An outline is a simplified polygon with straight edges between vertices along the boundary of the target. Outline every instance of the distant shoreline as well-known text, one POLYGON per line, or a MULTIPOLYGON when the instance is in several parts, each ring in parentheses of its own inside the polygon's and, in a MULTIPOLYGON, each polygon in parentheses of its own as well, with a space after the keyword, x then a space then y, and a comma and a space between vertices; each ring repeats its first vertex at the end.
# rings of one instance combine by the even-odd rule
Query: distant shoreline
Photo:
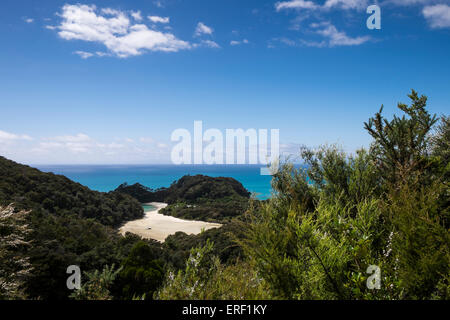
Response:
POLYGON ((154 207, 154 209, 145 212, 144 218, 131 221, 128 222, 119 229, 120 234, 124 235, 128 232, 139 235, 143 238, 156 240, 163 243, 168 236, 180 231, 189 234, 199 234, 202 230, 206 230, 214 228, 219 228, 223 225, 217 223, 213 223, 198 221, 185 220, 160 214, 159 210, 166 207, 167 203, 153 202, 148 203, 144 203, 141 205, 149 205, 154 207))

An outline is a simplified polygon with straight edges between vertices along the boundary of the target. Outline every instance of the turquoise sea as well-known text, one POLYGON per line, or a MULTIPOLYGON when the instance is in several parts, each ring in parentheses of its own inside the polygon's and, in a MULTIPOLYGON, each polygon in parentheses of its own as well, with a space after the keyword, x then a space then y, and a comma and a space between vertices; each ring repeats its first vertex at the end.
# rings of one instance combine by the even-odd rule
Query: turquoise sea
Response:
POLYGON ((255 193, 259 199, 265 199, 271 196, 271 176, 260 176, 260 165, 37 165, 35 167, 44 172, 52 172, 56 174, 62 174, 70 179, 88 187, 93 190, 105 192, 111 191, 115 189, 121 184, 125 182, 129 184, 139 183, 143 185, 154 189, 162 187, 168 187, 175 181, 185 175, 192 175, 201 174, 216 177, 230 177, 234 178, 240 182, 251 192, 255 193))

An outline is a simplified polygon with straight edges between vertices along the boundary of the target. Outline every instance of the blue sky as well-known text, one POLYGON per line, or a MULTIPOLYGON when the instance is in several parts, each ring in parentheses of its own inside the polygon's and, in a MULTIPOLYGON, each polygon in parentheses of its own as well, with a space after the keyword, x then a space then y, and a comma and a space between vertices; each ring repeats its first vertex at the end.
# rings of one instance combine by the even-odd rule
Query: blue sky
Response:
POLYGON ((408 102, 407 95, 411 88, 429 96, 429 109, 436 114, 448 114, 450 97, 450 0, 444 0, 314 0, 273 1, 257 0, 164 0, 44 1, 2 0, 0 4, 0 107, 2 118, 0 125, 0 154, 16 161, 33 164, 68 163, 170 163, 171 134, 177 128, 193 129, 193 120, 202 120, 205 128, 279 129, 284 152, 294 152, 299 145, 315 146, 326 143, 340 143, 348 153, 369 144, 370 139, 362 124, 384 104, 386 115, 392 115, 398 102, 408 102), (366 7, 377 3, 381 8, 381 30, 368 30, 366 7))

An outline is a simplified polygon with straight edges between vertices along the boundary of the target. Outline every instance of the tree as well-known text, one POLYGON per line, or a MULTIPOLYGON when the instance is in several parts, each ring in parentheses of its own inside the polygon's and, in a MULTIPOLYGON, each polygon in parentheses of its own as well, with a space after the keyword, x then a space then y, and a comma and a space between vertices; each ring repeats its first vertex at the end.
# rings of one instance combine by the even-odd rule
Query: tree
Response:
POLYGON ((427 99, 414 91, 409 95, 413 105, 399 104, 399 109, 407 115, 390 120, 384 119, 380 111, 364 125, 374 139, 369 153, 361 149, 355 156, 349 156, 334 146, 321 148, 317 151, 303 150, 302 154, 308 168, 295 169, 291 163, 284 164, 273 179, 274 197, 259 206, 249 206, 246 237, 240 241, 249 262, 268 285, 271 297, 286 299, 448 299, 450 274, 448 268, 450 260, 448 175, 443 174, 449 163, 442 162, 448 152, 448 121, 443 121, 435 136, 430 136, 437 117, 429 115, 425 107, 427 99), (369 276, 366 272, 371 264, 381 268, 381 289, 372 291, 365 284, 369 276))
POLYGON ((392 184, 410 179, 427 165, 426 159, 430 138, 430 131, 437 120, 436 115, 431 116, 426 109, 427 96, 420 96, 413 90, 408 96, 411 100, 411 106, 401 103, 398 104, 398 108, 406 114, 401 117, 395 115, 391 121, 386 120, 382 115, 383 105, 378 113, 365 124, 365 128, 374 139, 372 146, 372 154, 381 175, 384 179, 392 184))
POLYGON ((26 237, 31 231, 29 227, 25 222, 25 218, 29 212, 23 211, 15 212, 14 207, 11 205, 7 207, 0 207, 0 299, 22 299, 26 297, 23 291, 23 287, 31 271, 31 266, 29 262, 29 258, 23 253, 24 249, 30 246, 30 242, 26 241, 26 237))
POLYGON ((110 268, 107 264, 103 269, 101 273, 97 270, 90 272, 85 272, 85 276, 88 280, 84 283, 80 289, 75 291, 70 297, 76 300, 111 300, 112 296, 110 293, 110 289, 115 279, 122 269, 122 268, 115 269, 114 263, 110 268))
POLYGON ((213 254, 214 243, 208 240, 204 246, 192 248, 184 270, 181 270, 176 273, 172 270, 168 272, 163 286, 156 295, 156 299, 167 300, 217 300, 221 299, 228 300, 242 300, 267 299, 270 297, 268 293, 266 284, 253 267, 245 262, 238 261, 236 264, 227 266, 220 263, 218 257, 213 254))
POLYGON ((157 258, 156 251, 146 243, 142 241, 135 244, 127 258, 122 263, 122 269, 114 285, 113 293, 116 298, 127 299, 132 299, 137 296, 143 296, 147 299, 152 299, 154 292, 158 289, 162 282, 164 273, 162 263, 157 258))

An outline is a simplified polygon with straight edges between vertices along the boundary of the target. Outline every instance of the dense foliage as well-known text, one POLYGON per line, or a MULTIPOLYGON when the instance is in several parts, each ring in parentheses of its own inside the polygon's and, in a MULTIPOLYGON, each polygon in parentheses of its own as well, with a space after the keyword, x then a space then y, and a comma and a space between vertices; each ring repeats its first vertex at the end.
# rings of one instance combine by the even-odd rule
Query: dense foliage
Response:
POLYGON ((0 204, 14 203, 16 209, 31 210, 26 219, 31 231, 27 233, 27 239, 31 244, 26 251, 26 257, 31 265, 27 279, 22 288, 28 298, 57 299, 66 299, 70 293, 66 286, 67 275, 66 270, 69 265, 78 265, 84 271, 92 271, 98 269, 102 269, 104 265, 120 264, 123 257, 127 255, 130 248, 138 239, 124 239, 118 236, 116 230, 112 229, 127 220, 143 217, 143 209, 139 202, 127 195, 114 192, 104 193, 93 191, 62 176, 49 173, 44 173, 36 169, 0 157, 0 204))
POLYGON ((134 244, 139 241, 139 237, 130 235, 123 237, 118 235, 117 231, 92 220, 87 220, 72 216, 64 217, 49 215, 33 215, 31 223, 34 227, 30 237, 33 246, 27 251, 33 267, 29 280, 26 286, 26 290, 28 298, 53 299, 67 299, 71 292, 66 286, 66 280, 68 276, 66 269, 71 265, 78 265, 82 272, 92 272, 96 270, 102 270, 105 265, 119 265, 128 255, 134 244))
POLYGON ((186 300, 217 300, 221 299, 226 300, 257 299, 269 299, 269 295, 263 279, 259 278, 257 272, 247 264, 239 261, 235 264, 231 265, 225 265, 221 264, 218 258, 214 255, 213 242, 208 240, 204 246, 191 249, 189 258, 186 262, 185 269, 177 272, 171 271, 168 272, 163 288, 157 294, 155 298, 165 300, 175 300, 179 299, 186 300))
POLYGON ((143 203, 155 201, 168 203, 169 205, 160 211, 160 213, 180 218, 192 220, 198 220, 214 222, 229 222, 232 218, 240 216, 247 209, 250 193, 244 188, 242 184, 233 178, 219 177, 210 177, 202 175, 197 175, 193 176, 185 176, 175 182, 168 188, 162 188, 153 190, 139 184, 129 185, 123 184, 114 191, 124 193, 132 196, 143 203))
POLYGON ((73 215, 82 218, 92 218, 103 224, 116 227, 125 221, 139 218, 143 216, 143 210, 139 202, 129 196, 116 192, 104 193, 93 191, 86 187, 74 182, 63 176, 50 173, 44 173, 38 170, 0 157, 0 204, 5 205, 12 203, 16 204, 17 209, 31 210, 37 214, 64 216, 73 215))
MULTIPOLYGON (((119 226, 122 222, 142 217, 143 210, 139 202, 123 192, 100 193, 91 190, 62 176, 47 173, 0 158, 0 203, 14 202, 17 208, 31 210, 23 223, 29 230, 24 236, 22 247, 27 247, 20 251, 2 250, 2 257, 12 254, 18 259, 4 259, 2 279, 9 279, 16 284, 14 289, 9 285, 8 295, 2 294, 3 298, 66 299, 70 296, 76 299, 131 299, 137 297, 151 299, 154 292, 161 283, 166 269, 177 270, 183 268, 191 248, 203 245, 209 238, 218 243, 214 251, 225 264, 238 258, 241 253, 240 248, 233 242, 236 226, 231 224, 223 229, 211 229, 199 235, 187 235, 181 232, 169 237, 164 244, 153 241, 143 241, 137 236, 128 233, 126 237, 121 237, 113 227, 119 226), (69 265, 78 265, 83 272, 83 289, 74 293, 66 288, 67 275, 66 270, 69 265), (120 266, 120 271, 110 269, 112 265, 120 266), (14 274, 19 276, 15 281, 14 274), (22 265, 19 269, 19 261, 22 265)), ((236 180, 224 178, 212 178, 201 176, 190 177, 188 176, 175 183, 168 189, 176 207, 179 200, 195 202, 195 197, 201 195, 202 202, 222 196, 239 197, 248 201, 248 192, 236 180)), ((214 219, 223 207, 214 209, 214 203, 208 203, 210 211, 206 211, 204 218, 208 220, 208 214, 214 219)), ((13 233, 3 228, 1 234, 12 238, 13 233)), ((244 210, 235 209, 231 215, 241 214, 244 210)), ((139 190, 149 191, 143 187, 138 186, 139 190)), ((15 218, 24 215, 16 213, 15 218)), ((170 201, 167 197, 162 201, 170 201)), ((161 200, 153 198, 149 200, 161 200)))
POLYGON ((336 147, 325 147, 317 151, 303 150, 303 157, 308 165, 307 170, 296 169, 290 164, 285 164, 272 182, 277 195, 258 210, 249 211, 249 234, 242 244, 262 278, 270 285, 272 297, 288 299, 414 299, 449 298, 449 272, 450 258, 448 164, 443 146, 449 143, 445 120, 441 123, 440 132, 433 137, 431 130, 437 119, 426 111, 426 98, 413 91, 409 96, 412 102, 410 106, 401 104, 397 107, 407 115, 389 120, 383 118, 381 111, 366 123, 366 128, 374 139, 369 151, 360 150, 355 156, 349 157, 336 147), (370 290, 366 282, 371 273, 366 271, 373 264, 381 269, 381 285, 379 289, 370 290))
POLYGON ((412 105, 399 104, 399 109, 406 115, 388 120, 379 112, 365 126, 374 139, 369 151, 361 150, 351 157, 335 146, 326 146, 314 151, 305 149, 301 152, 307 167, 299 168, 290 163, 285 163, 273 178, 274 196, 264 203, 251 203, 241 226, 247 231, 237 241, 243 248, 245 256, 244 263, 236 263, 233 267, 251 276, 253 290, 248 291, 238 272, 223 296, 223 283, 218 277, 226 277, 227 266, 219 265, 209 244, 192 252, 184 271, 168 275, 164 286, 159 293, 158 298, 192 298, 196 299, 230 297, 249 299, 256 296, 278 299, 449 299, 450 295, 449 172, 450 167, 448 161, 449 131, 448 118, 444 116, 434 133, 437 118, 426 111, 426 98, 413 91, 410 95, 412 105), (371 277, 380 271, 379 286, 371 277))
POLYGON ((185 266, 185 262, 190 254, 191 248, 202 247, 209 241, 214 243, 212 254, 218 257, 222 264, 229 265, 234 263, 238 260, 243 257, 242 249, 235 241, 243 232, 241 224, 233 220, 232 222, 225 224, 220 228, 215 228, 207 230, 197 235, 188 235, 182 232, 178 232, 175 234, 167 237, 162 247, 163 249, 163 258, 164 260, 170 268, 177 270, 183 269, 185 266))
POLYGON ((164 202, 168 195, 168 188, 161 188, 154 190, 138 183, 131 185, 126 184, 128 183, 122 183, 115 191, 123 194, 127 194, 138 200, 140 203, 159 202, 164 202))
POLYGON ((7 208, 0 207, 0 299, 18 299, 27 297, 23 291, 23 287, 29 276, 31 269, 31 265, 28 258, 25 253, 26 249, 30 246, 30 242, 26 240, 26 236, 32 231, 26 223, 25 218, 28 212, 24 211, 16 212, 12 206, 5 207, 7 208))
POLYGON ((162 282, 164 274, 163 263, 158 258, 161 254, 157 248, 153 247, 142 241, 135 244, 127 258, 122 261, 121 269, 115 282, 113 291, 116 297, 122 299, 132 299, 136 297, 142 297, 145 299, 151 299, 155 291, 158 289, 162 282))
POLYGON ((142 203, 150 202, 154 201, 159 202, 165 202, 171 204, 178 202, 195 203, 201 200, 213 200, 237 197, 249 198, 250 194, 243 186, 240 182, 232 178, 224 177, 212 177, 201 175, 190 176, 186 175, 173 183, 169 188, 162 188, 155 190, 146 187, 139 184, 129 185, 125 183, 119 186, 115 191, 131 195, 142 203))

